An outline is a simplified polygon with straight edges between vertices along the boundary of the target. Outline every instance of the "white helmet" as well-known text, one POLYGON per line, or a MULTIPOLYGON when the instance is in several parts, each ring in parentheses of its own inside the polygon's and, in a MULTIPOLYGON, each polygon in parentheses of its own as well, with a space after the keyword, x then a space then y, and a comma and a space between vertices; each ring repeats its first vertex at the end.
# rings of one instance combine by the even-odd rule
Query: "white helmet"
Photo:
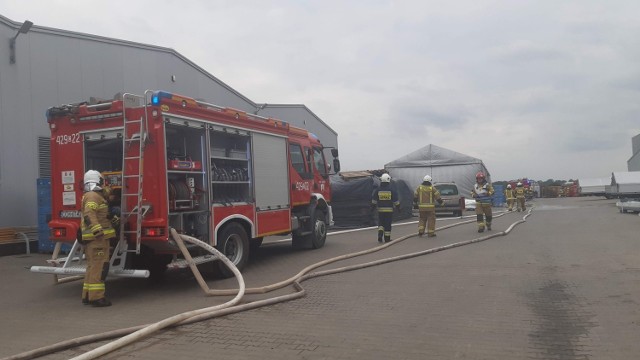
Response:
POLYGON ((426 175, 425 177, 424 175, 423 182, 430 182, 432 181, 432 177, 430 175, 426 175))
POLYGON ((519 187, 524 185, 520 182, 518 182, 517 185, 519 187))
POLYGON ((509 185, 508 183, 507 188, 507 189, 511 189, 512 188, 510 183, 509 185))
POLYGON ((101 173, 95 170, 88 170, 84 175, 84 183, 85 191, 101 190, 101 187, 104 183, 104 179, 101 173))
POLYGON ((390 175, 386 173, 381 175, 380 180, 383 183, 390 183, 391 179, 390 175))

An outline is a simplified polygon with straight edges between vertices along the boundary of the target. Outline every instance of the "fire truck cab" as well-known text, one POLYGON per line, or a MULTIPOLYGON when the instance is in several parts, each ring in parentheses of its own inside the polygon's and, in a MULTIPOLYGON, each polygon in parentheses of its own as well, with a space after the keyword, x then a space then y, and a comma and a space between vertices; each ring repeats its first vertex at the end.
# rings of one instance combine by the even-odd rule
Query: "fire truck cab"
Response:
MULTIPOLYGON (((124 266, 145 269, 157 274, 162 273, 169 264, 179 259, 179 250, 170 235, 170 229, 195 237, 216 247, 240 269, 247 263, 249 252, 259 246, 265 236, 292 234, 292 246, 315 249, 324 246, 328 226, 332 225, 331 196, 329 173, 331 168, 325 158, 323 146, 314 134, 277 119, 261 117, 238 110, 214 105, 183 96, 161 91, 148 91, 142 96, 125 94, 118 100, 68 105, 50 108, 46 115, 51 130, 52 218, 49 223, 52 241, 75 243, 79 237, 83 174, 89 169, 101 172, 111 190, 110 211, 121 219, 118 242, 113 255, 126 253, 117 261, 112 260, 113 274, 125 276, 124 266)), ((62 273, 58 267, 39 267, 36 272, 62 273)), ((340 168, 337 149, 332 149, 334 172, 340 168)), ((221 265, 221 271, 229 276, 229 270, 221 265)))

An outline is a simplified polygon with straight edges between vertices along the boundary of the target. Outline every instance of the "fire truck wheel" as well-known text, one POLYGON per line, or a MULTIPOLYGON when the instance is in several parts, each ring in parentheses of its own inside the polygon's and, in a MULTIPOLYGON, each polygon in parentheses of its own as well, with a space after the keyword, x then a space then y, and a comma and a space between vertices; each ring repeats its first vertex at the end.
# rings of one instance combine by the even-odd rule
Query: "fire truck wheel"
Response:
POLYGON ((297 249, 317 249, 323 247, 325 243, 327 234, 327 227, 324 220, 325 216, 324 212, 313 209, 310 214, 309 221, 303 230, 303 235, 295 232, 292 235, 293 239, 292 246, 297 249))
POLYGON ((312 217, 312 222, 313 226, 311 236, 311 244, 313 249, 317 249, 323 247, 325 243, 327 235, 327 227, 324 221, 324 213, 320 211, 315 211, 312 217))
MULTIPOLYGON (((230 223, 223 228, 218 238, 219 242, 217 248, 240 270, 242 270, 248 260, 249 252, 249 240, 245 230, 239 223, 230 223)), ((222 262, 218 262, 219 269, 223 277, 227 278, 233 276, 233 272, 222 262)))

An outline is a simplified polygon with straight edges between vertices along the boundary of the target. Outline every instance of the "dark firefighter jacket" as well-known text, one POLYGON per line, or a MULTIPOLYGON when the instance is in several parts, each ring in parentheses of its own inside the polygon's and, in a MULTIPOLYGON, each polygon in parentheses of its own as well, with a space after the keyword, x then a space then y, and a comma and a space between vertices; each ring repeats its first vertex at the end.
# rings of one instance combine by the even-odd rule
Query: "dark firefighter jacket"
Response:
POLYGON ((393 207, 401 205, 397 197, 397 192, 393 191, 389 183, 381 183, 380 187, 374 190, 372 194, 372 205, 377 206, 379 212, 393 212, 393 207))

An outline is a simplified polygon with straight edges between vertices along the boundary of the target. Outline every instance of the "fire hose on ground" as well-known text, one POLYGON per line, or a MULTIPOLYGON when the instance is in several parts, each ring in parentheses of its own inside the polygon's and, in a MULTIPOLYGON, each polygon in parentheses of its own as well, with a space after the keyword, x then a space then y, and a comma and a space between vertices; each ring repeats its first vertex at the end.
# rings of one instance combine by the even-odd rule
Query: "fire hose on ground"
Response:
MULTIPOLYGON (((462 241, 425 250, 343 267, 315 272, 310 272, 317 268, 336 262, 379 251, 417 235, 413 234, 407 235, 373 248, 324 260, 306 267, 294 276, 283 281, 262 287, 246 289, 243 277, 233 263, 220 253, 217 249, 206 243, 186 235, 178 234, 173 228, 171 232, 172 236, 181 250, 200 286, 207 295, 214 296, 235 296, 232 300, 219 305, 185 312, 151 324, 131 327, 75 338, 8 357, 1 360, 15 360, 32 359, 78 346, 119 337, 122 337, 72 359, 79 360, 94 359, 132 343, 155 332, 165 328, 188 324, 296 299, 305 296, 305 291, 299 283, 312 278, 350 271, 434 253, 483 241, 500 236, 506 236, 518 225, 525 222, 527 217, 531 215, 531 208, 521 219, 511 224, 506 230, 493 233, 473 239, 462 241), (229 267, 238 280, 238 289, 211 290, 208 286, 193 261, 185 245, 184 241, 200 246, 215 255, 229 267), (290 285, 293 285, 296 292, 271 298, 238 305, 244 294, 264 294, 290 285)), ((476 221, 472 219, 439 227, 438 231, 476 221)), ((507 213, 502 213, 493 218, 501 217, 507 213)))

